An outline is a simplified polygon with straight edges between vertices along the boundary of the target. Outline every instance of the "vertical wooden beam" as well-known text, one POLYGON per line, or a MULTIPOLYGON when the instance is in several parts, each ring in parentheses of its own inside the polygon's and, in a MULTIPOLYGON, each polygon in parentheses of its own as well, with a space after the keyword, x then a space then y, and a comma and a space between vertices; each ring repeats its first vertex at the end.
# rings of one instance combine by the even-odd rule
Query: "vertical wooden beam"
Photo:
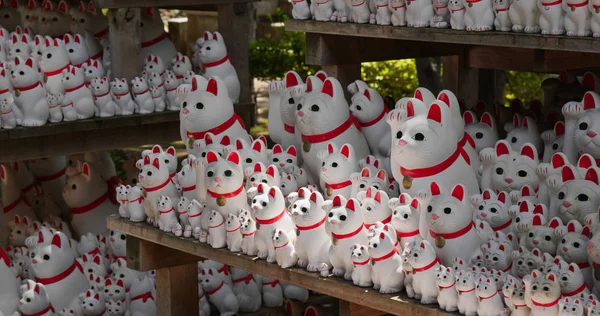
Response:
POLYGON ((141 17, 139 8, 122 8, 118 9, 111 9, 108 11, 110 51, 112 59, 111 64, 112 76, 116 78, 125 78, 128 82, 142 72, 142 62, 140 57, 141 51, 141 31, 140 29, 141 17))
POLYGON ((361 64, 357 63, 358 64, 332 65, 322 66, 322 68, 329 76, 334 77, 340 82, 346 94, 346 97, 350 98, 352 96, 346 91, 346 87, 352 82, 358 79, 361 79, 361 64))
MULTIPOLYGON (((240 94, 239 103, 244 104, 251 103, 252 79, 249 72, 249 49, 248 45, 252 37, 251 33, 254 29, 254 17, 255 11, 252 3, 243 2, 245 3, 232 3, 219 5, 218 12, 218 16, 219 32, 223 35, 227 48, 228 53, 237 72, 238 77, 240 81, 240 94)), ((254 124, 255 108, 251 107, 238 112, 248 128, 254 124)))
POLYGON ((376 316, 386 314, 382 312, 365 306, 363 306, 353 303, 347 301, 339 300, 339 316, 376 316))
POLYGON ((466 66, 464 55, 459 55, 457 56, 450 56, 442 57, 443 69, 443 89, 448 89, 455 93, 459 99, 463 101, 468 108, 474 106, 478 99, 478 88, 479 84, 478 69, 470 68, 466 66))
POLYGON ((190 263, 190 264, 161 269, 158 269, 156 274, 157 310, 157 315, 168 316, 199 315, 198 297, 197 263, 190 263))

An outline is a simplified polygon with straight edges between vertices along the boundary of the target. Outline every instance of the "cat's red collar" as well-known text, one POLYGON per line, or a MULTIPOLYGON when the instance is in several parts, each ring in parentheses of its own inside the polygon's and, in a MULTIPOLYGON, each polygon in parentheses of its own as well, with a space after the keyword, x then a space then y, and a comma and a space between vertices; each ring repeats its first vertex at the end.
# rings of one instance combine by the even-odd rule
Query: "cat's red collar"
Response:
POLYGON ((203 64, 205 68, 209 68, 217 66, 222 64, 230 60, 228 55, 227 55, 221 59, 214 62, 209 63, 205 63, 203 64))
POLYGON ((481 302, 481 300, 484 300, 489 299, 495 296, 495 294, 496 296, 498 292, 496 290, 492 295, 485 297, 484 297, 477 295, 481 302))
POLYGON ((95 34, 94 33, 94 37, 99 38, 103 37, 107 35, 108 35, 109 31, 109 29, 107 26, 106 28, 99 32, 95 34))
POLYGON ((465 10, 464 6, 463 8, 455 9, 451 9, 452 13, 453 13, 465 10))
POLYGON ((219 270, 218 268, 217 272, 222 273, 225 275, 229 275, 229 271, 227 265, 223 264, 223 265, 219 270))
POLYGON ((242 192, 244 187, 243 188, 243 185, 236 190, 232 192, 226 193, 218 193, 211 191, 207 189, 207 193, 211 196, 210 197, 217 199, 216 198, 222 197, 220 196, 227 198, 232 198, 236 196, 242 192))
POLYGON ((142 299, 143 303, 146 303, 147 300, 150 299, 154 300, 154 298, 151 292, 148 292, 141 294, 132 298, 131 299, 132 302, 136 300, 142 299))
POLYGON ((284 208, 280 214, 272 218, 268 219, 262 219, 256 218, 255 220, 257 224, 264 225, 273 224, 277 222, 282 218, 284 217, 287 212, 288 211, 284 208))
POLYGON ((466 144, 468 142, 470 146, 471 146, 474 150, 476 146, 474 141, 470 135, 466 132, 464 132, 463 136, 459 142, 458 144, 460 147, 464 147, 466 144))
POLYGON ((459 294, 472 292, 473 291, 475 290, 475 286, 474 288, 467 290, 456 290, 460 293, 459 294))
POLYGON ((589 268, 590 266, 589 262, 583 262, 581 263, 577 263, 578 267, 581 269, 589 268))
POLYGON ((221 223, 215 226, 210 226, 209 224, 208 228, 212 228, 214 229, 219 227, 223 225, 224 225, 224 221, 225 223, 224 219, 221 223))
POLYGON ((253 274, 249 274, 246 276, 241 278, 235 279, 234 278, 233 283, 238 283, 243 282, 249 285, 250 281, 254 280, 253 274))
POLYGON ((474 223, 470 222, 466 227, 458 231, 451 233, 437 233, 430 229, 429 231, 430 235, 432 238, 441 237, 445 239, 454 239, 462 236, 469 232, 471 229, 475 227, 474 223))
POLYGON ((364 228, 364 225, 360 225, 355 231, 345 234, 337 234, 332 232, 332 237, 338 240, 345 239, 352 237, 356 235, 361 232, 364 228))
POLYGON ((418 268, 413 268, 414 272, 422 272, 430 269, 436 265, 441 263, 440 259, 437 256, 433 261, 425 266, 418 268))
POLYGON ((569 297, 577 295, 585 290, 587 287, 586 283, 583 283, 580 287, 570 292, 565 293, 561 293, 563 297, 569 297))
POLYGON ((30 314, 23 313, 20 315, 25 316, 40 316, 44 315, 49 312, 55 313, 55 311, 54 307, 50 304, 44 309, 36 313, 30 314))
POLYGON ((97 247, 92 250, 86 253, 89 255, 93 257, 97 255, 100 255, 100 251, 97 247))
POLYGON ((174 211, 174 207, 172 207, 168 210, 164 211, 159 211, 160 214, 167 214, 173 211, 174 211))
MULTIPOLYGON (((289 125, 284 123, 284 130, 288 132, 289 133, 294 134, 295 132, 295 127, 293 125, 289 125)), ((301 0, 303 1, 305 0, 301 0)))
POLYGON ((158 43, 164 39, 168 37, 168 33, 164 32, 162 34, 155 38, 151 40, 144 42, 141 43, 141 47, 144 48, 152 46, 158 43))
POLYGON ((279 280, 273 280, 275 281, 267 282, 263 282, 263 286, 265 285, 269 285, 274 288, 276 285, 280 284, 279 280))
POLYGON ((302 134, 302 141, 310 143, 319 143, 327 141, 333 139, 346 131, 353 125, 358 129, 359 127, 358 121, 350 114, 347 120, 343 123, 334 129, 328 132, 320 134, 310 135, 306 135, 302 134))
POLYGON ((131 94, 129 93, 131 92, 127 91, 125 92, 120 94, 118 93, 113 93, 114 96, 118 98, 131 94))
POLYGON ((191 186, 185 187, 182 188, 183 192, 187 192, 192 191, 196 189, 196 185, 191 186))
POLYGON ((35 88, 40 85, 41 85, 41 81, 40 83, 39 81, 31 85, 23 87, 14 87, 14 90, 17 91, 22 92, 30 90, 35 88))
POLYGON ((556 0, 558 1, 546 2, 542 2, 542 5, 545 6, 551 6, 558 5, 562 3, 562 0, 556 0))
MULTIPOLYGON (((381 221, 380 222, 385 225, 386 224, 390 223, 392 218, 392 215, 389 216, 383 220, 381 221)), ((364 226, 368 229, 373 226, 375 225, 375 223, 371 224, 369 224, 365 223, 364 226)))
POLYGON ((55 276, 47 278, 35 278, 36 282, 40 283, 46 286, 60 281, 64 279, 70 275, 76 270, 74 269, 79 269, 80 272, 83 273, 83 268, 80 263, 76 260, 75 259, 73 263, 71 266, 61 273, 55 276))
POLYGON ((398 238, 404 238, 413 237, 419 234, 420 233, 419 229, 417 229, 411 232, 400 232, 396 230, 396 234, 398 238))
POLYGON ((346 181, 338 183, 325 183, 325 187, 328 189, 331 188, 332 190, 336 190, 344 188, 352 185, 352 182, 349 180, 346 181))
POLYGON ((306 226, 302 226, 296 225, 297 229, 301 231, 305 231, 314 229, 324 224, 326 220, 326 217, 323 217, 323 219, 316 223, 312 225, 306 226))
POLYGON ((492 227, 492 228, 495 232, 500 231, 508 227, 512 224, 512 218, 508 218, 510 219, 505 223, 501 225, 496 227, 492 227))
POLYGON ((27 205, 29 205, 29 203, 25 197, 24 195, 20 195, 15 201, 3 207, 3 213, 7 213, 13 210, 16 206, 22 202, 26 204, 27 205))
POLYGON ((149 88, 145 90, 140 92, 135 92, 133 93, 137 96, 145 94, 149 92, 149 88))
POLYGON ((138 197, 140 198, 137 198, 133 200, 129 200, 129 203, 132 203, 137 202, 141 204, 143 200, 143 197, 138 197))
POLYGON ((451 288, 455 286, 456 282, 453 282, 451 285, 447 286, 439 286, 438 285, 439 289, 447 289, 451 288))
POLYGON ((197 132, 193 132, 187 131, 186 133, 188 138, 193 138, 197 140, 200 139, 204 139, 204 135, 207 133, 211 133, 216 136, 227 130, 234 125, 236 121, 244 128, 245 128, 244 124, 242 120, 238 115, 234 113, 230 118, 223 123, 215 127, 205 131, 197 132))
POLYGON ((365 265, 369 263, 370 262, 370 258, 365 259, 367 260, 361 262, 353 261, 353 264, 356 265, 365 265))
POLYGON ((109 198, 109 191, 107 191, 107 192, 95 200, 88 204, 78 207, 71 207, 70 210, 72 214, 82 214, 92 210, 100 205, 106 200, 109 198))
POLYGON ((274 246, 275 250, 276 249, 282 248, 288 245, 289 243, 289 241, 284 244, 280 246, 274 246))
POLYGON ((100 95, 96 95, 94 96, 96 99, 106 96, 111 92, 109 91, 106 92, 100 95))
POLYGON ((190 218, 194 218, 202 215, 203 212, 199 212, 201 213, 193 214, 194 215, 190 214, 188 217, 188 219, 190 218))
POLYGON ((582 7, 586 6, 588 4, 588 0, 578 3, 569 3, 567 0, 567 6, 571 8, 582 7))
MULTIPOLYGON (((384 117, 389 111, 389 109, 384 104, 384 109, 377 117, 372 120, 367 122, 359 123, 360 127, 369 127, 374 125, 384 118, 384 117)), ((386 4, 385 6, 387 6, 386 4)))
POLYGON ((40 182, 44 182, 54 180, 63 176, 66 172, 66 167, 53 174, 46 176, 37 176, 34 178, 40 182))
POLYGON ((77 90, 85 86, 85 82, 77 86, 72 88, 65 88, 64 91, 68 93, 68 92, 72 92, 77 90))
POLYGON ((559 300, 563 297, 561 296, 559 296, 556 300, 549 303, 541 303, 537 302, 532 299, 531 300, 533 304, 534 305, 538 307, 552 307, 558 304, 559 300))
POLYGON ((168 183, 173 181, 171 177, 169 177, 165 182, 157 186, 153 187, 145 188, 144 186, 144 190, 147 192, 151 192, 159 190, 163 188, 168 185, 168 183))
POLYGON ((71 65, 70 61, 68 64, 63 67, 56 70, 45 72, 43 73, 48 77, 49 77, 57 75, 62 74, 62 71, 66 69, 71 65))
POLYGON ((511 271, 512 267, 512 261, 509 266, 501 271, 503 271, 503 272, 507 273, 511 271))
POLYGON ((444 171, 448 168, 462 155, 466 162, 470 164, 470 160, 462 145, 457 147, 455 152, 451 154, 448 158, 436 165, 429 167, 414 169, 408 169, 400 166, 400 171, 403 176, 408 176, 412 178, 419 178, 428 177, 439 174, 444 171))
POLYGON ((399 252, 397 248, 395 246, 389 253, 383 256, 379 257, 372 257, 372 260, 376 262, 382 261, 391 258, 395 254, 399 254, 399 252))
POLYGON ((248 237, 253 236, 256 232, 256 230, 250 233, 244 234, 241 235, 244 237, 248 237))
POLYGON ((238 227, 232 230, 226 230, 226 232, 231 233, 235 232, 240 230, 241 226, 238 226, 238 227))

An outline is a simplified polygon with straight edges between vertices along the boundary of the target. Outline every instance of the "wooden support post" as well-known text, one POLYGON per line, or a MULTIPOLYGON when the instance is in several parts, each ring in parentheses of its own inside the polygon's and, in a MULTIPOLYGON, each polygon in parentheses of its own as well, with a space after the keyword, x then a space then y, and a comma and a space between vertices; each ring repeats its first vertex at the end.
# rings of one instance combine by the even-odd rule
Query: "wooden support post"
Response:
MULTIPOLYGON (((218 7, 218 17, 219 31, 223 36, 226 43, 228 54, 237 72, 238 77, 240 81, 240 92, 239 103, 244 104, 251 104, 252 79, 249 72, 249 51, 248 44, 251 39, 251 34, 253 22, 254 8, 252 3, 230 3, 221 5, 218 7)), ((242 117, 247 128, 254 125, 255 113, 254 105, 237 112, 242 117)))
POLYGON ((464 102, 467 108, 469 108, 475 105, 478 99, 478 70, 466 66, 465 61, 465 57, 461 55, 453 56, 442 57, 443 69, 443 83, 442 85, 443 89, 448 89, 454 92, 460 100, 464 102))
POLYGON ((198 299, 197 264, 196 262, 190 264, 161 269, 158 269, 156 275, 157 311, 157 315, 166 316, 186 316, 184 315, 197 316, 199 313, 199 307, 197 303, 198 299))
POLYGON ((369 308, 370 307, 363 306, 353 303, 347 301, 339 300, 339 316, 374 316, 383 315, 386 314, 380 311, 369 308))
POLYGON ((110 52, 112 57, 111 65, 112 75, 115 78, 125 78, 128 82, 142 72, 142 62, 140 57, 141 51, 141 31, 140 29, 141 17, 139 8, 121 8, 119 9, 111 9, 108 11, 109 31, 110 52))
POLYGON ((199 257, 151 242, 139 239, 139 238, 128 236, 126 240, 127 260, 129 268, 139 271, 147 271, 172 267, 186 264, 195 263, 203 259, 199 257))

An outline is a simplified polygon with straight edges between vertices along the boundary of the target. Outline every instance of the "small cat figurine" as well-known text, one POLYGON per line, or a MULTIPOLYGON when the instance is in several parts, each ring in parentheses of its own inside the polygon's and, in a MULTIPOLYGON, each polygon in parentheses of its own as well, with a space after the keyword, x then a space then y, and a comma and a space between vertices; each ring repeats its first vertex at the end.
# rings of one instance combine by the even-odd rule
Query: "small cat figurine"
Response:
POLYGON ((296 265, 298 258, 294 246, 290 241, 285 231, 276 228, 273 232, 273 243, 275 250, 275 255, 277 264, 281 267, 285 269, 296 265))
POLYGON ((479 304, 477 310, 477 314, 481 316, 486 316, 501 315, 502 310, 504 306, 501 296, 499 295, 499 291, 496 283, 493 279, 487 278, 484 276, 480 276, 476 286, 476 290, 475 291, 476 295, 479 299, 479 304))
POLYGON ((45 124, 49 116, 49 110, 47 102, 45 98, 45 88, 39 80, 39 72, 32 58, 23 59, 17 56, 14 61, 13 74, 10 79, 13 88, 15 105, 22 111, 23 117, 21 125, 26 126, 40 126, 45 124))
POLYGON ((562 238, 558 244, 556 254, 565 260, 566 263, 573 263, 577 264, 589 288, 593 288, 593 280, 592 276, 593 270, 590 266, 587 251, 587 246, 591 233, 588 226, 582 227, 580 223, 575 220, 570 220, 566 226, 562 226, 562 229, 556 229, 555 232, 562 238))
POLYGON ((131 81, 132 87, 133 99, 137 105, 140 114, 146 114, 153 113, 156 108, 151 94, 149 90, 148 82, 142 77, 136 77, 131 81))
POLYGON ((352 246, 351 252, 351 256, 353 265, 352 276, 352 280, 354 285, 362 287, 369 287, 373 286, 372 277, 372 269, 369 265, 371 261, 368 250, 368 246, 357 244, 352 246))
POLYGON ((232 290, 237 297, 239 302, 239 311, 244 312, 255 312, 260 309, 262 302, 262 298, 259 286, 251 273, 237 268, 232 268, 232 275, 233 283, 232 290))
MULTIPOLYGON (((2 128, 7 129, 12 129, 17 126, 17 122, 16 117, 13 111, 13 105, 8 99, 0 100, 0 116, 2 123, 2 128)), ((54 120, 54 117, 51 117, 50 120, 54 120)), ((62 121, 62 114, 60 118, 62 121)), ((60 114, 60 108, 59 111, 60 114)))
MULTIPOLYGON (((415 293, 415 297, 420 297, 421 304, 430 304, 437 303, 437 297, 439 293, 439 288, 435 285, 436 275, 436 271, 440 266, 440 260, 437 256, 435 251, 428 241, 423 240, 419 237, 416 237, 409 243, 407 248, 410 249, 407 258, 408 262, 412 268, 413 274, 413 281, 412 285, 415 293)), ((459 312, 464 313, 460 303, 461 299, 459 294, 459 312)), ((460 294, 462 288, 456 287, 460 294)), ((463 285, 457 279, 457 284, 463 285)))
POLYGON ((224 83, 231 102, 238 103, 240 91, 240 82, 237 73, 228 56, 225 42, 222 36, 219 32, 212 33, 212 37, 205 41, 201 48, 198 51, 199 57, 202 62, 205 69, 204 77, 208 79, 212 77, 218 77, 222 79, 224 83))
POLYGON ((531 316, 556 315, 558 312, 558 303, 561 296, 560 287, 557 276, 553 273, 550 273, 545 275, 536 270, 534 270, 528 278, 524 278, 524 282, 526 287, 526 301, 528 296, 531 303, 531 316))
POLYGON ((458 310, 457 304, 458 302, 458 293, 456 289, 456 279, 454 270, 449 267, 439 266, 436 272, 436 285, 438 286, 439 292, 437 299, 440 308, 448 312, 454 312, 458 310))
POLYGON ((255 239, 256 227, 256 223, 253 218, 249 216, 242 219, 241 225, 242 241, 241 245, 242 249, 242 253, 249 256, 254 256, 258 253, 258 249, 256 246, 255 239))
POLYGON ((129 220, 133 222, 142 222, 146 220, 147 216, 144 207, 145 202, 144 201, 144 197, 142 188, 138 186, 134 186, 129 189, 127 196, 128 202, 129 220))
POLYGON ((48 294, 44 285, 40 283, 33 282, 35 285, 23 292, 19 301, 19 309, 23 314, 28 315, 33 315, 48 316, 52 315, 56 312, 50 301, 48 294))
MULTIPOLYGON (((165 97, 158 87, 152 85, 149 89, 155 106, 155 110, 156 112, 160 112, 164 111, 166 107, 165 98, 165 97)), ((155 75, 157 74, 152 74, 155 75)))
POLYGON ((114 102, 109 90, 109 85, 107 77, 103 76, 105 77, 95 78, 91 80, 90 88, 92 93, 94 97, 94 101, 100 112, 99 117, 109 117, 122 114, 121 108, 114 102))
POLYGON ((211 268, 209 269, 202 269, 198 279, 201 279, 201 284, 204 291, 208 296, 210 301, 218 310, 221 316, 231 316, 237 314, 239 309, 239 303, 231 287, 223 282, 218 273, 217 270, 211 268))
POLYGON ((82 302, 82 306, 83 310, 85 316, 99 316, 105 313, 106 306, 105 302, 104 297, 99 294, 91 290, 86 291, 86 292, 82 302))
POLYGON ((179 224, 175 209, 171 200, 168 196, 160 196, 158 203, 158 210, 159 214, 158 217, 158 221, 159 229, 165 232, 172 232, 175 224, 179 224))
POLYGON ((100 115, 98 107, 94 103, 93 96, 89 88, 85 86, 85 83, 82 69, 72 66, 68 66, 66 69, 62 70, 61 83, 64 89, 65 98, 69 99, 77 113, 77 119, 87 119, 92 117, 95 115, 100 115))
POLYGON ((229 251, 234 252, 241 252, 242 248, 242 241, 241 224, 239 218, 234 214, 229 214, 227 218, 226 225, 226 235, 227 247, 229 251))
POLYGON ((202 163, 201 169, 204 175, 203 179, 207 194, 205 202, 208 208, 219 211, 223 216, 227 216, 228 214, 237 212, 240 208, 248 208, 247 201, 247 193, 243 185, 243 177, 244 177, 239 154, 235 151, 229 153, 225 159, 221 158, 217 153, 211 151, 207 153, 205 160, 202 163))
POLYGON ((216 211, 212 211, 208 219, 208 232, 207 243, 211 245, 211 247, 216 248, 222 248, 227 247, 226 229, 225 225, 225 221, 223 217, 220 212, 216 211))
POLYGON ((110 92, 113 100, 122 110, 122 115, 132 115, 134 112, 137 113, 139 112, 139 108, 137 104, 133 100, 126 79, 122 79, 114 78, 110 85, 110 92))
MULTIPOLYGON (((402 270, 402 260, 395 245, 397 242, 395 231, 390 224, 384 224, 383 229, 375 228, 373 236, 369 241, 369 254, 371 258, 371 263, 373 271, 372 279, 375 285, 375 289, 379 288, 379 292, 385 294, 398 292, 402 290, 404 285, 404 273, 402 270)), ((380 221, 376 226, 380 224, 380 221)))
POLYGON ((348 179, 351 174, 359 171, 358 160, 357 160, 353 146, 349 144, 344 144, 338 152, 336 145, 330 142, 327 146, 328 155, 320 157, 322 162, 321 170, 319 177, 321 180, 321 189, 325 192, 324 197, 329 200, 333 199, 334 196, 341 195, 347 199, 351 197, 352 182, 348 179))
MULTIPOLYGON (((140 314, 138 315, 156 316, 157 312, 156 303, 154 295, 153 283, 147 276, 142 279, 134 278, 130 286, 129 312, 133 315, 140 314)), ((127 282, 123 283, 127 286, 127 282)))
POLYGON ((562 297, 559 302, 558 315, 561 316, 573 316, 584 315, 584 306, 583 302, 579 299, 571 297, 562 297))
POLYGON ((113 300, 121 301, 125 299, 127 292, 124 286, 123 280, 118 280, 107 278, 104 283, 103 296, 106 301, 113 300))

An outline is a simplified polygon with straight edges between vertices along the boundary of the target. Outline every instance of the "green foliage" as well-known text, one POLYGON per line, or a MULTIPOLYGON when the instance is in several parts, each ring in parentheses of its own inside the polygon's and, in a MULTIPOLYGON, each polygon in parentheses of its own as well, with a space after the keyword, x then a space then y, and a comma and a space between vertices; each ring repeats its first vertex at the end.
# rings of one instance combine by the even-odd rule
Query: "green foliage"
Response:
POLYGON ((506 72, 507 78, 507 82, 505 88, 505 106, 509 105, 511 99, 518 98, 525 102, 535 99, 543 101, 543 91, 541 88, 542 81, 551 76, 547 74, 543 74, 527 72, 508 71, 506 72))
MULTIPOLYGON (((250 43, 250 74, 254 77, 260 80, 273 80, 281 78, 289 69, 297 72, 304 78, 309 75, 313 74, 319 69, 316 67, 308 66, 304 64, 305 57, 304 53, 306 44, 304 33, 292 32, 286 32, 283 27, 272 27, 277 36, 272 36, 268 34, 250 43)), ((268 16, 270 23, 283 22, 289 18, 278 8, 276 14, 268 16)))
POLYGON ((117 149, 113 150, 108 150, 109 154, 114 162, 118 177, 123 180, 126 179, 126 175, 124 170, 123 168, 123 164, 128 158, 126 152, 120 149, 117 149))
POLYGON ((415 63, 414 59, 406 59, 402 60, 396 60, 380 62, 372 62, 362 63, 361 75, 364 81, 371 87, 377 91, 383 96, 392 96, 396 101, 402 97, 412 95, 418 86, 418 82, 415 63))

